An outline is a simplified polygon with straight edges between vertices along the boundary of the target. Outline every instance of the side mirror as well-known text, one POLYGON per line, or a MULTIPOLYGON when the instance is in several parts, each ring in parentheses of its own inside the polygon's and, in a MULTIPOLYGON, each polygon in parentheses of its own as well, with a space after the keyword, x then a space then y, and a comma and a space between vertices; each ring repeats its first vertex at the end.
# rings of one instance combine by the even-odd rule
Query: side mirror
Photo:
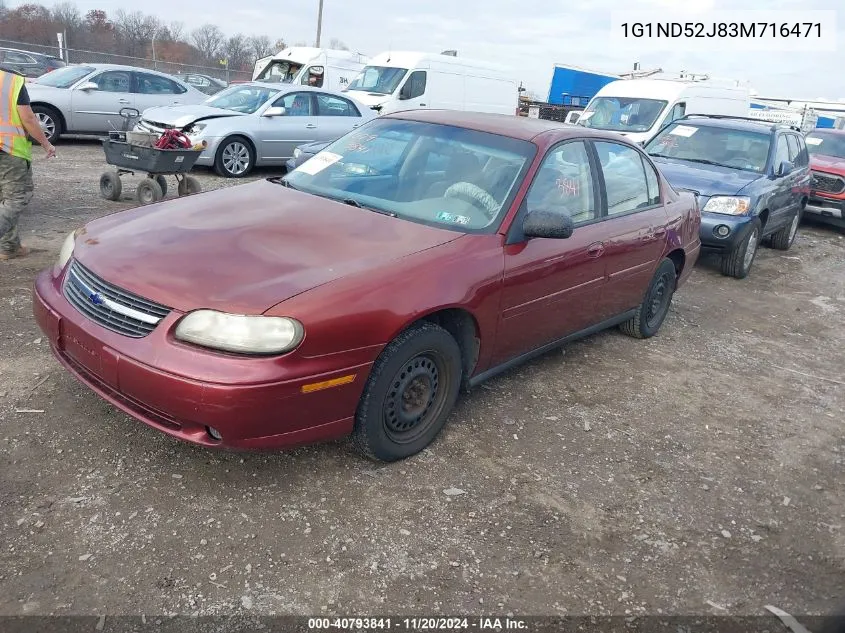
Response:
POLYGON ((777 169, 776 176, 779 177, 784 177, 790 174, 793 170, 794 166, 791 162, 787 161, 782 161, 777 169))
POLYGON ((580 113, 576 112, 571 112, 568 117, 569 119, 568 123, 575 124, 577 123, 580 117, 580 113))
POLYGON ((523 222, 523 232, 526 237, 531 237, 555 239, 565 239, 570 237, 574 230, 574 224, 572 220, 568 215, 541 210, 528 212, 523 222))
POLYGON ((94 82, 90 81, 83 84, 79 87, 80 90, 85 91, 99 90, 99 85, 94 82))
POLYGON ((271 117, 284 116, 287 110, 283 107, 269 107, 263 114, 264 117, 271 117))

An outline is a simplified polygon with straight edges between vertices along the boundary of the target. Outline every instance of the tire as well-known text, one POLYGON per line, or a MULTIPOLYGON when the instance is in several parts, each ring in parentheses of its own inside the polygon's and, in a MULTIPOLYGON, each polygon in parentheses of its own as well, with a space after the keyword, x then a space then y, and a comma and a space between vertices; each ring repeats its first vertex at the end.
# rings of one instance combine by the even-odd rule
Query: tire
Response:
POLYGON ((118 173, 116 170, 111 170, 103 173, 100 178, 100 194, 104 199, 112 201, 118 201, 121 199, 122 191, 122 182, 118 173))
POLYGON ((160 186, 157 181, 151 178, 144 178, 139 184, 136 191, 136 195, 139 202, 143 205, 152 204, 160 201, 163 197, 163 193, 160 186))
POLYGON ((203 192, 199 181, 194 177, 190 176, 186 176, 180 180, 178 186, 178 195, 181 196, 193 195, 203 192))
POLYGON ((722 256, 721 265, 721 271, 723 275, 729 276, 739 279, 744 279, 748 274, 759 249, 761 226, 760 221, 755 219, 751 229, 746 237, 730 252, 722 256))
POLYGON ((35 105, 32 109, 39 121, 49 142, 53 144, 57 142, 64 131, 62 120, 58 112, 52 107, 40 105, 35 105))
POLYGON ((242 178, 249 174, 255 164, 255 152, 247 139, 239 136, 234 136, 224 140, 217 152, 215 163, 215 170, 219 175, 230 178, 242 178))
POLYGON ((167 195, 168 188, 168 184, 166 178, 162 175, 158 175, 154 178, 162 190, 162 199, 167 195))
POLYGON ((773 234, 770 239, 771 247, 778 250, 786 251, 790 249, 794 243, 797 236, 802 214, 800 209, 794 215, 790 223, 773 234))
POLYGON ((440 432, 458 397, 462 376, 461 351, 453 337, 445 329, 430 323, 421 323, 410 328, 401 334, 383 350, 373 367, 357 409, 352 437, 359 451, 369 458, 377 461, 390 462, 410 457, 427 447, 440 432), (411 398, 422 399, 426 404, 418 404, 409 411, 407 406, 411 398))
POLYGON ((677 283, 677 272, 674 264, 669 258, 664 258, 660 264, 646 291, 642 304, 638 307, 634 316, 629 320, 621 324, 619 328, 623 333, 634 338, 643 339, 649 338, 657 334, 668 313, 677 283))

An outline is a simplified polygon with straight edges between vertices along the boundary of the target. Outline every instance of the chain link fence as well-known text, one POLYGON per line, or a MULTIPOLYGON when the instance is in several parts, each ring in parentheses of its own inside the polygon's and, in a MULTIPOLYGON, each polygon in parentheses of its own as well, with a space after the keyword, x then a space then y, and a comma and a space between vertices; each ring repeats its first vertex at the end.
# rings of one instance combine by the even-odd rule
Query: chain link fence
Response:
MULTIPOLYGON (((209 66, 171 62, 148 58, 143 58, 93 51, 68 48, 65 52, 67 57, 66 62, 73 64, 89 63, 118 64, 156 70, 170 74, 176 74, 195 73, 210 76, 227 82, 248 81, 252 79, 252 71, 231 70, 221 66, 209 66)), ((0 39, 0 48, 9 48, 61 58, 61 53, 58 46, 47 46, 0 39)))

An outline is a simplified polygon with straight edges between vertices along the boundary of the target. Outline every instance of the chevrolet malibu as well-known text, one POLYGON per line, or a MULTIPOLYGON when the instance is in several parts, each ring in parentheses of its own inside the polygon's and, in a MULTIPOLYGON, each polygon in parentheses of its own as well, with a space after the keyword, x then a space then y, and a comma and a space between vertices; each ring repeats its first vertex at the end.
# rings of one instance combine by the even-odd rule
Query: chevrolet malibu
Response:
POLYGON ((469 388, 517 364, 578 337, 616 326, 636 339, 654 336, 667 315, 674 292, 689 276, 699 252, 699 207, 693 195, 672 189, 641 150, 617 135, 527 118, 442 111, 414 111, 377 118, 340 139, 287 175, 102 217, 69 235, 54 266, 37 276, 33 311, 57 358, 77 378, 122 411, 171 436, 205 446, 243 449, 280 448, 350 435, 368 457, 389 462, 418 453, 438 435, 462 388, 469 388))

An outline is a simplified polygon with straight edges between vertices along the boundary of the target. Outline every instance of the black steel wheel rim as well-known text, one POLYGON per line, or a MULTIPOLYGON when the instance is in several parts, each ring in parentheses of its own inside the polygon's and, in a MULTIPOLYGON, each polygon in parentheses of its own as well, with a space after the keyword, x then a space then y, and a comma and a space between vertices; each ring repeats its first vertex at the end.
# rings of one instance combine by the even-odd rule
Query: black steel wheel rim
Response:
POLYGON ((446 400, 448 369, 437 353, 427 352, 418 355, 406 362, 393 378, 388 389, 383 406, 383 421, 385 430, 390 439, 398 443, 406 443, 414 441, 424 433, 440 415, 446 400))
POLYGON ((671 298, 672 280, 672 275, 667 272, 660 275, 652 288, 647 306, 646 317, 646 323, 649 328, 656 326, 664 318, 669 306, 671 298))

